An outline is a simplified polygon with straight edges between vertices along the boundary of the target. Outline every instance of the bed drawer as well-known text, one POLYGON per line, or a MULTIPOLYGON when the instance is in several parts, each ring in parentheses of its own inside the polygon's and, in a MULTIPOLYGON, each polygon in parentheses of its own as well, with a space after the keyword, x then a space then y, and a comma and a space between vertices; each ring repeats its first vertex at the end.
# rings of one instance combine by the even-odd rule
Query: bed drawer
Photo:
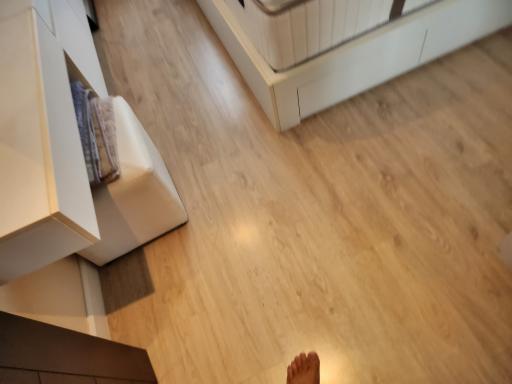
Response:
POLYGON ((422 54, 421 62, 426 63, 442 55, 454 50, 494 31, 509 25, 512 18, 512 0, 495 0, 491 1, 471 0, 466 0, 462 2, 441 2, 437 8, 443 12, 435 12, 429 20, 429 29, 422 54))
POLYGON ((413 68, 418 65, 425 34, 425 26, 420 22, 406 24, 402 29, 388 30, 389 26, 345 45, 343 49, 336 53, 335 65, 321 67, 313 74, 311 79, 298 88, 297 92, 301 118, 307 117, 334 104, 381 83, 384 79, 388 79, 413 68))

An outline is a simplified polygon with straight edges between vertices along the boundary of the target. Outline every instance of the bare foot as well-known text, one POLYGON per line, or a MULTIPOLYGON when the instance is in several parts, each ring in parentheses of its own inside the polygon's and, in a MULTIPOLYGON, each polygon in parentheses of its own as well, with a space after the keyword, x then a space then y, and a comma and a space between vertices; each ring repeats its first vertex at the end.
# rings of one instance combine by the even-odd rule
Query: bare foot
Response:
POLYGON ((320 361, 316 352, 310 352, 307 356, 304 352, 295 357, 287 369, 287 384, 320 384, 320 361))

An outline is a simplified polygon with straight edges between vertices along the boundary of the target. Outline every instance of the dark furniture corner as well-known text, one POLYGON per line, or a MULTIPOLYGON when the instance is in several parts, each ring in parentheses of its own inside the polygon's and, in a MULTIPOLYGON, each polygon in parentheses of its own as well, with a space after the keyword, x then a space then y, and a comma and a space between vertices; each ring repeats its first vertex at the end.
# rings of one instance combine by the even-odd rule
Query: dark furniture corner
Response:
POLYGON ((3 312, 0 312, 0 384, 117 384, 140 383, 158 383, 146 351, 141 349, 65 329, 3 312))

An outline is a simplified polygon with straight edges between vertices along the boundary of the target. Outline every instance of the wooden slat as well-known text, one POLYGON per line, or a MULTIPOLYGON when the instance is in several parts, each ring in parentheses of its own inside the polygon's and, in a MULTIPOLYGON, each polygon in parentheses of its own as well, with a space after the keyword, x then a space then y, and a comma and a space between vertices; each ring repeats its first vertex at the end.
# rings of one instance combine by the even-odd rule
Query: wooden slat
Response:
POLYGON ((155 376, 146 352, 140 349, 98 338, 13 315, 0 311, 0 366, 41 371, 47 371, 80 375, 117 378, 144 381, 156 381, 155 376))

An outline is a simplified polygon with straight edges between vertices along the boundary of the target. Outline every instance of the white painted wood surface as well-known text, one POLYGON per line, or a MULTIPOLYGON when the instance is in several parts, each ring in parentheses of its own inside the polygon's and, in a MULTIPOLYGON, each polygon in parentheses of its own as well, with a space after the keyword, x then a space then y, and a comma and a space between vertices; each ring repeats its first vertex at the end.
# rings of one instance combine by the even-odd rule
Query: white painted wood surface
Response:
POLYGON ((77 256, 80 273, 83 296, 85 307, 85 314, 88 325, 88 333, 91 335, 107 339, 111 339, 105 307, 102 293, 98 267, 86 260, 77 256))
MULTIPOLYGON (((72 255, 49 265, 33 273, 23 276, 0 287, 0 310, 47 323, 79 332, 92 334, 89 329, 79 264, 77 256, 72 255)), ((10 382, 2 384, 16 384, 10 382)))
POLYGON ((88 26, 85 12, 81 12, 77 6, 73 7, 70 5, 69 0, 50 0, 55 30, 55 34, 63 49, 76 66, 87 80, 89 84, 99 96, 104 97, 108 95, 105 83, 91 33, 88 26))
POLYGON ((26 274, 30 273, 65 257, 75 252, 88 246, 92 243, 82 236, 65 222, 60 221, 58 216, 47 216, 49 217, 6 239, 0 239, 0 285, 26 274))
POLYGON ((38 69, 32 33, 33 29, 31 13, 25 12, 0 23, 0 74, 1 78, 0 97, 0 158, 2 183, 0 205, 2 220, 0 220, 0 239, 21 228, 45 218, 51 210, 47 189, 47 180, 45 150, 45 144, 41 124, 43 107, 40 96, 38 69), (12 36, 17 36, 16 45, 12 41, 12 36), (43 191, 36 195, 32 191, 43 191))
POLYGON ((69 4, 75 13, 77 17, 77 18, 88 31, 89 29, 89 23, 88 23, 84 0, 66 0, 69 4))
POLYGON ((33 8, 47 25, 49 29, 53 32, 53 25, 49 1, 51 0, 0 0, 0 19, 6 19, 12 16, 16 15, 33 8))
POLYGON ((0 283, 32 271, 79 250, 97 241, 99 234, 74 112, 63 50, 59 43, 36 11, 30 8, 0 21, 0 76, 2 85, 0 92, 0 177, 3 181, 1 190, 0 209, 2 216, 0 223, 0 283))
MULTIPOLYGON (((79 261, 80 271, 76 256, 67 256, 94 243, 100 237, 84 162, 69 84, 68 70, 89 84, 96 84, 95 91, 107 93, 99 64, 94 68, 97 59, 93 44, 82 45, 93 58, 84 64, 79 61, 84 57, 75 56, 74 66, 67 68, 62 43, 56 37, 49 0, 3 0, 0 7, 0 82, 0 176, 3 181, 0 193, 0 285, 15 279, 14 283, 1 286, 0 298, 2 309, 104 338, 110 337, 106 319, 98 273, 93 265, 83 260, 79 261), (67 308, 76 310, 72 316, 54 312, 61 302, 67 302, 67 308), (80 72, 80 68, 89 68, 93 81, 80 72), (71 268, 63 269, 58 266, 70 266, 71 259, 76 265, 76 275, 71 268), (19 279, 15 278, 45 267, 49 267, 19 279)), ((81 41, 92 42, 82 0, 61 0, 57 6, 70 5, 85 35, 81 41)), ((59 23, 59 36, 66 36, 66 24, 59 23)))
POLYGON ((82 148, 69 83, 69 79, 62 49, 44 25, 35 17, 37 29, 37 49, 39 54, 42 88, 44 95, 44 113, 47 119, 47 123, 43 125, 43 133, 49 145, 48 160, 46 165, 48 174, 52 175, 54 188, 50 191, 55 195, 49 197, 54 199, 53 214, 59 215, 59 219, 64 222, 68 220, 74 229, 92 242, 99 238, 99 233, 94 210, 82 148), (79 224, 75 226, 73 222, 79 224))
POLYGON ((188 219, 187 213, 174 184, 158 151, 133 111, 122 97, 116 96, 113 101, 113 107, 117 129, 117 144, 121 178, 107 185, 97 188, 92 192, 102 239, 93 245, 77 253, 100 266, 105 264, 156 238, 164 233, 185 223, 188 219))
POLYGON ((107 91, 106 86, 95 48, 88 22, 83 0, 0 0, 0 19, 5 19, 29 10, 34 9, 44 22, 48 28, 57 38, 65 52, 87 81, 88 85, 100 96, 107 96, 107 91))
POLYGON ((420 61, 425 63, 462 46, 481 37, 489 34, 500 28, 507 26, 512 22, 512 0, 472 0, 446 1, 440 2, 432 12, 426 14, 424 21, 425 27, 429 30, 420 61))
POLYGON ((420 23, 407 23, 400 29, 392 29, 388 32, 371 38, 360 38, 367 41, 355 41, 340 48, 339 53, 340 59, 335 61, 325 63, 319 71, 312 71, 309 76, 303 75, 304 84, 298 87, 298 99, 301 119, 307 117, 318 111, 327 108, 338 101, 343 100, 361 91, 376 85, 417 65, 426 31, 420 23), (376 62, 377 57, 381 58, 376 62))

